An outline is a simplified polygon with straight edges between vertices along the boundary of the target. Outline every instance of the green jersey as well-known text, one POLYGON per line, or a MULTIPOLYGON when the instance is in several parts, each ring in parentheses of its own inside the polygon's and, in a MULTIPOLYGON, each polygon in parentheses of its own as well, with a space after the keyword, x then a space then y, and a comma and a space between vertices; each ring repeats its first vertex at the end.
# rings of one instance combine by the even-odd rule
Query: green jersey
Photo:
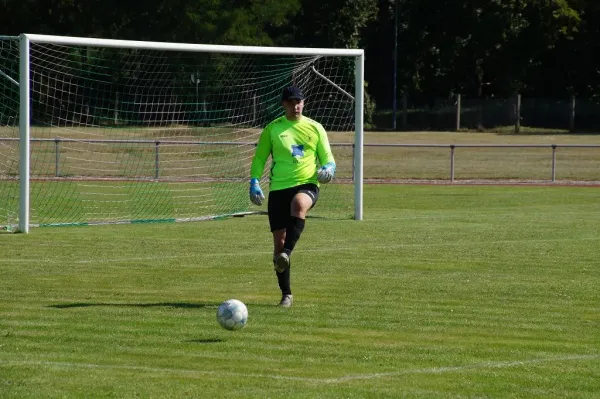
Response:
POLYGON ((261 134, 251 166, 251 178, 261 178, 268 157, 272 156, 270 175, 270 191, 280 190, 308 183, 318 184, 317 173, 318 166, 331 162, 335 162, 331 150, 326 131, 321 124, 305 116, 296 121, 291 121, 284 116, 276 119, 266 126, 261 134))

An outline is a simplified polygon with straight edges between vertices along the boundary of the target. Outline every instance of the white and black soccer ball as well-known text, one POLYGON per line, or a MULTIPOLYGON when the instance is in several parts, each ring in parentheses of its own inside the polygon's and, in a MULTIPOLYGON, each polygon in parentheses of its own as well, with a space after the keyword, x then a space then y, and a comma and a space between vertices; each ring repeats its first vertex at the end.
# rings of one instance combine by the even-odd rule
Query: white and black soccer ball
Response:
POLYGON ((225 329, 230 330, 238 330, 244 328, 247 322, 248 316, 247 307, 241 301, 234 299, 230 299, 220 304, 217 310, 217 315, 216 315, 218 323, 225 329))

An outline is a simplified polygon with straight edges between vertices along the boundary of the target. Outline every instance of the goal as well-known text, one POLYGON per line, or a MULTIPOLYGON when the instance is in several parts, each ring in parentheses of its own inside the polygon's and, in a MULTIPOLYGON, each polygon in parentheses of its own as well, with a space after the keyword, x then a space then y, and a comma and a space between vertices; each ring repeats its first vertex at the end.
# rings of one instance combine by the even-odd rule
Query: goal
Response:
MULTIPOLYGON (((337 165, 336 180, 322 188, 319 202, 311 213, 313 217, 362 219, 363 72, 364 52, 359 49, 332 49, 232 46, 114 40, 23 34, 17 37, 0 36, 0 227, 27 233, 30 227, 44 226, 193 221, 264 212, 266 208, 253 206, 247 197, 250 164, 260 132, 266 124, 283 113, 280 103, 281 90, 288 85, 299 85, 307 96, 304 114, 320 122, 328 132, 337 165)), ((262 186, 268 192, 268 164, 262 186)))

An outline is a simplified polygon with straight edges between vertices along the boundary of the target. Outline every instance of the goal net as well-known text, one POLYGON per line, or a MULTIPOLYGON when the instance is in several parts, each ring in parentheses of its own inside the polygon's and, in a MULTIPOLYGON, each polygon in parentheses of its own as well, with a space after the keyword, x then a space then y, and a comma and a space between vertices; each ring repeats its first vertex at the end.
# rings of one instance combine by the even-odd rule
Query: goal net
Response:
MULTIPOLYGON (((362 58, 362 50, 313 50, 119 41, 32 35, 22 35, 18 38, 0 37, 0 224, 6 229, 15 229, 24 206, 28 208, 28 226, 191 221, 267 211, 265 207, 255 207, 248 199, 249 168, 259 135, 265 125, 284 113, 279 99, 283 88, 293 84, 301 87, 306 95, 305 115, 320 122, 328 132, 338 167, 334 183, 321 186, 321 197, 311 215, 326 218, 351 218, 356 216, 354 166, 356 132, 362 133, 362 117, 358 127, 355 120, 357 91, 362 96, 362 87, 356 88, 356 58, 362 58), (25 183, 18 167, 24 168, 21 144, 24 134, 23 117, 29 121, 26 127, 29 140, 28 179, 25 183), (27 39, 27 80, 18 65, 25 55, 18 44, 27 39), (24 116, 21 102, 26 94, 29 98, 28 118, 24 116), (23 198, 23 184, 29 185, 27 202, 23 198)), ((261 183, 267 196, 269 164, 261 183)))
POLYGON ((19 134, 19 81, 19 38, 0 36, 0 225, 2 229, 11 230, 17 226, 19 208, 19 186, 17 182, 19 177, 19 144, 18 140, 19 134))

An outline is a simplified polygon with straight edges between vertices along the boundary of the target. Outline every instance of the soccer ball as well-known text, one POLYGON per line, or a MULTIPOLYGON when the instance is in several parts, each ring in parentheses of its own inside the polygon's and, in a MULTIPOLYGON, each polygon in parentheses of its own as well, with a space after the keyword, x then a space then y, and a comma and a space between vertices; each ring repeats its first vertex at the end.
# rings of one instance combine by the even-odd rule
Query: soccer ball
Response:
POLYGON ((248 317, 248 312, 246 306, 241 301, 234 299, 230 299, 220 304, 216 315, 218 323, 225 329, 230 330, 238 330, 245 327, 248 317))

